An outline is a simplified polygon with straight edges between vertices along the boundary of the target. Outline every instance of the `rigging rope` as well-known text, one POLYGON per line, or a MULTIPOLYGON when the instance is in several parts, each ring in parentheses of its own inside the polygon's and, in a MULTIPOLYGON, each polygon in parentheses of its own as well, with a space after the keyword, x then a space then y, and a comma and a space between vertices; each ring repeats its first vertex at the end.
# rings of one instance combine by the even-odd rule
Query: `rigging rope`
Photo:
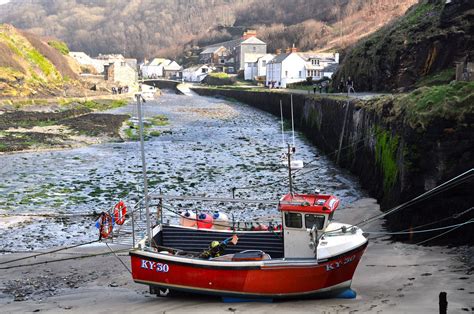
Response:
POLYGON ((98 240, 94 240, 88 242, 76 244, 71 246, 61 248, 46 252, 42 252, 37 254, 25 257, 15 259, 3 262, 0 263, 0 265, 19 261, 31 258, 35 258, 39 256, 50 254, 65 250, 78 247, 81 246, 94 243, 100 241, 98 240))

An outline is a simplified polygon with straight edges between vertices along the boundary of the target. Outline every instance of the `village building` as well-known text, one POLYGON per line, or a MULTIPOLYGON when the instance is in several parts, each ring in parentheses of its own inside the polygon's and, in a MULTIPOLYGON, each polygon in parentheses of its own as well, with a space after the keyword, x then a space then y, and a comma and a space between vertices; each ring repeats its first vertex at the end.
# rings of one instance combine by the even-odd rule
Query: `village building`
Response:
POLYGON ((182 67, 176 62, 165 58, 155 58, 150 61, 145 63, 140 66, 141 76, 146 79, 149 78, 169 78, 167 79, 176 78, 180 78, 181 74, 182 67))
POLYGON ((70 56, 74 59, 81 65, 82 69, 83 72, 87 71, 92 72, 96 72, 90 74, 100 74, 104 72, 104 64, 102 60, 98 60, 91 57, 85 53, 83 52, 69 52, 69 56, 70 56), (93 71, 87 70, 85 70, 89 68, 89 69, 93 69, 93 71))
POLYGON ((326 77, 327 78, 331 79, 333 74, 337 69, 339 62, 339 53, 321 53, 305 52, 301 52, 300 55, 307 63, 306 68, 306 78, 310 77, 314 81, 320 80, 326 77))
POLYGON ((226 47, 222 46, 212 46, 203 50, 199 55, 199 62, 202 64, 221 65, 226 64, 227 61, 230 54, 229 50, 226 47))
POLYGON ((212 68, 207 65, 199 65, 184 69, 182 72, 182 78, 184 81, 191 82, 201 82, 208 74, 208 73, 212 72, 212 68))
POLYGON ((175 61, 173 61, 169 60, 171 61, 169 62, 163 66, 163 77, 169 79, 180 79, 182 74, 182 67, 175 61))
POLYGON ((245 64, 244 71, 244 80, 250 80, 265 81, 266 71, 266 66, 268 62, 274 58, 274 55, 270 54, 266 54, 262 56, 259 54, 254 55, 250 54, 245 64), (253 56, 256 60, 253 62, 251 62, 253 56))
POLYGON ((240 71, 244 71, 246 61, 247 62, 255 62, 255 55, 263 56, 266 54, 267 44, 256 37, 257 33, 253 30, 246 31, 241 38, 234 40, 219 43, 205 47, 204 48, 200 55, 200 62, 213 64, 211 62, 207 62, 218 56, 218 60, 217 64, 226 65, 227 71, 229 73, 234 73, 240 71))
POLYGON ((134 85, 138 80, 137 71, 133 68, 125 61, 119 62, 112 62, 108 64, 104 65, 104 79, 111 82, 126 86, 134 85))
POLYGON ((274 88, 286 88, 288 84, 299 82, 306 80, 306 62, 297 52, 297 48, 289 48, 286 53, 282 53, 277 55, 266 64, 266 81, 265 85, 274 88))

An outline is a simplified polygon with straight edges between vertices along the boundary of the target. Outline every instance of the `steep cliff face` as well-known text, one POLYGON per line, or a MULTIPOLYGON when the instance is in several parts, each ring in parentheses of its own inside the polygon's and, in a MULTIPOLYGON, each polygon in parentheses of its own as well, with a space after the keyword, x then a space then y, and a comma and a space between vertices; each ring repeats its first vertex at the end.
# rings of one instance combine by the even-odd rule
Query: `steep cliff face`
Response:
MULTIPOLYGON (((317 98, 300 95, 293 95, 295 124, 302 132, 332 159, 358 176, 362 186, 378 199, 384 210, 409 200, 473 167, 474 161, 474 114, 470 111, 456 119, 439 117, 431 119, 423 128, 400 112, 399 98, 390 97, 365 101, 355 100, 351 101, 326 98, 317 98)), ((387 223, 394 230, 405 229, 442 219, 445 221, 469 208, 474 202, 473 179, 436 197, 419 203, 393 215, 387 216, 387 223)), ((209 89, 195 89, 199 94, 211 96, 218 95, 233 98, 279 116, 279 101, 283 101, 285 114, 290 114, 288 94, 209 89)), ((474 216, 472 212, 469 216, 454 218, 449 223, 463 221, 474 216)), ((466 227, 462 231, 474 237, 474 227, 466 227)))
POLYGON ((427 80, 435 80, 441 83, 448 82, 454 78, 455 68, 455 62, 467 58, 474 61, 474 2, 470 0, 453 0, 448 3, 444 0, 421 0, 418 4, 412 7, 403 17, 378 31, 360 42, 349 51, 341 66, 335 75, 335 83, 350 76, 355 82, 355 90, 360 91, 382 91, 405 90, 413 88, 427 80))

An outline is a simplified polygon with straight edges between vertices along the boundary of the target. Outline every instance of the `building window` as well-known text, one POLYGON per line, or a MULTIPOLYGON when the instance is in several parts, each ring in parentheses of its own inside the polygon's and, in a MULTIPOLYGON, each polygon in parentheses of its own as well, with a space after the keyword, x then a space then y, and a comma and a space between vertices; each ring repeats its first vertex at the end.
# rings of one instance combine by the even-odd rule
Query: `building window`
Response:
POLYGON ((256 47, 254 45, 253 47, 253 51, 255 52, 256 51, 256 47))
POLYGON ((299 71, 299 76, 301 79, 302 75, 302 71, 299 71))
POLYGON ((121 62, 121 66, 126 66, 126 62, 121 62))
POLYGON ((285 71, 285 77, 288 77, 288 71, 285 71))
POLYGON ((201 72, 202 70, 202 73, 207 73, 207 69, 206 68, 202 68, 201 72))
POLYGON ((266 60, 263 60, 262 63, 262 67, 265 67, 266 65, 266 60))

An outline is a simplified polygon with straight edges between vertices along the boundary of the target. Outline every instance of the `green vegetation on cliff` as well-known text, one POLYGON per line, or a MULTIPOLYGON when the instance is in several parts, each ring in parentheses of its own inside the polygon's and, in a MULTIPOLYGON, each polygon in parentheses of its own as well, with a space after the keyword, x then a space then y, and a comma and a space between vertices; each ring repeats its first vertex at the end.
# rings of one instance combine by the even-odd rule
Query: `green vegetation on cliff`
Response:
POLYGON ((393 136, 389 131, 384 130, 380 128, 375 128, 374 132, 376 140, 375 151, 376 162, 378 163, 381 168, 383 172, 383 177, 384 191, 388 191, 392 188, 395 183, 397 179, 398 173, 398 169, 396 159, 397 152, 399 144, 399 138, 397 135, 393 136))
POLYGON ((380 91, 407 90, 427 84, 447 83, 454 78, 454 67, 456 61, 460 61, 464 58, 474 58, 474 34, 472 30, 472 17, 474 6, 474 2, 467 0, 452 1, 448 3, 444 0, 422 0, 408 11, 405 16, 393 23, 384 27, 357 44, 349 51, 341 66, 336 73, 334 83, 351 76, 354 81, 356 91, 380 91))
POLYGON ((75 76, 64 56, 59 51, 66 51, 68 47, 64 44, 57 41, 50 41, 51 47, 40 39, 30 34, 22 32, 9 25, 4 24, 0 24, 0 97, 31 96, 43 92, 50 94, 48 90, 53 90, 58 89, 75 76))

